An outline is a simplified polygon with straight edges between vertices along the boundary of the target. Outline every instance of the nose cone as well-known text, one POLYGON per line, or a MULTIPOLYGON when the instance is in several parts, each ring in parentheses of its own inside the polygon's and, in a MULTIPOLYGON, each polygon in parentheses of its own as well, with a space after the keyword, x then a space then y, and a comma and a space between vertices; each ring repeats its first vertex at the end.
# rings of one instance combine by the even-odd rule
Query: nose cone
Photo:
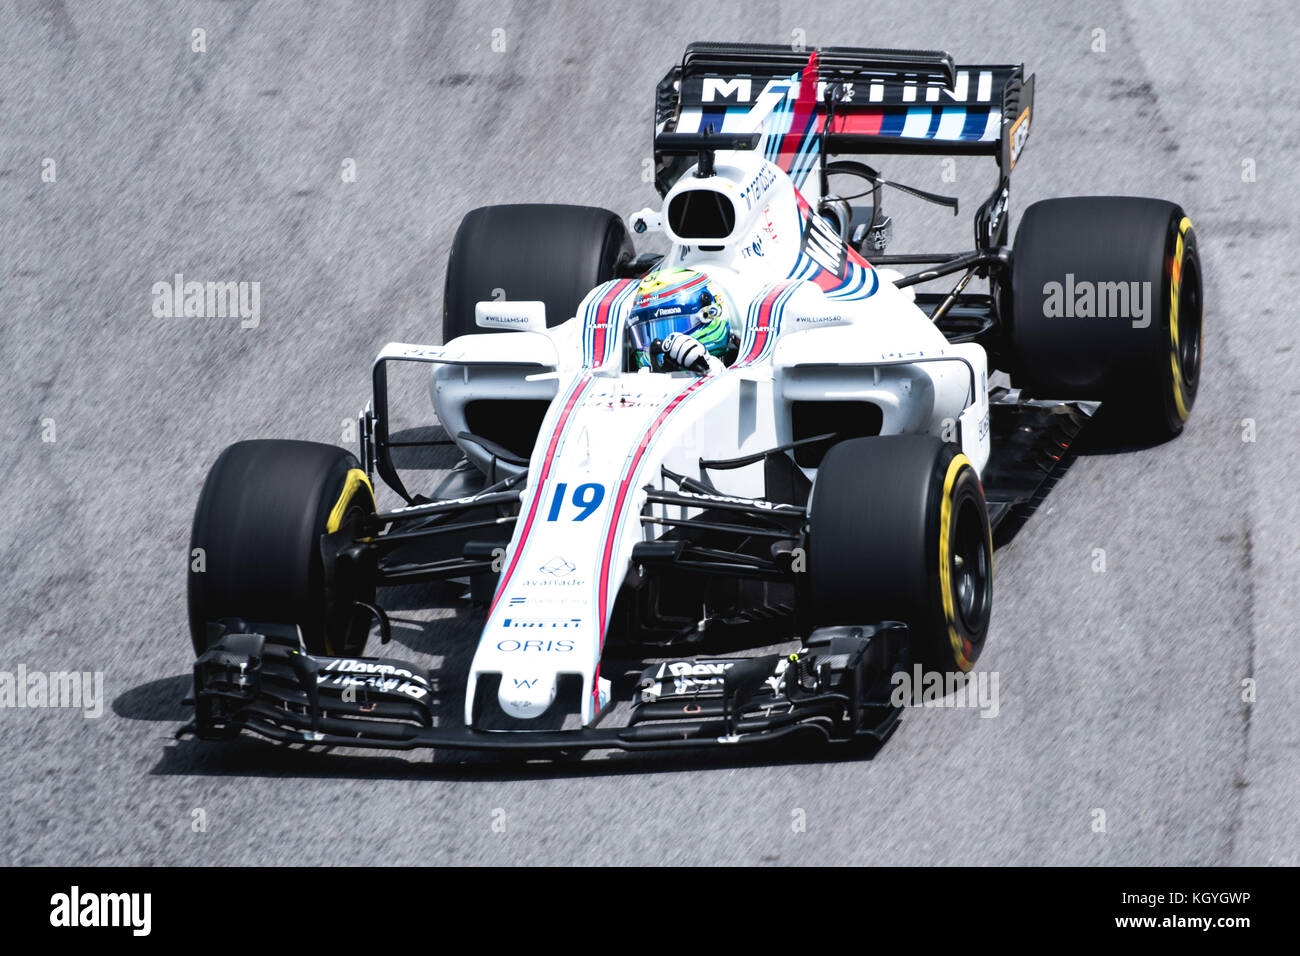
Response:
POLYGON ((557 680, 555 675, 517 674, 503 673, 498 692, 498 703, 506 714, 517 719, 525 719, 536 718, 545 712, 555 700, 557 692, 557 680))

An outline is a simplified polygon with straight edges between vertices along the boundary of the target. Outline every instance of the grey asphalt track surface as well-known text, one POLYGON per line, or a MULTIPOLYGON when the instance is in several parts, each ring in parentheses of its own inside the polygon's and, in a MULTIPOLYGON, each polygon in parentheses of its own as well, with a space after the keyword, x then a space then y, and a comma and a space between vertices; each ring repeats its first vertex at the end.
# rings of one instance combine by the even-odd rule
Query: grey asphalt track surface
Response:
MULTIPOLYGON (((0 864, 434 863, 1289 864, 1300 862, 1300 680, 1295 669, 1298 571, 1296 315, 1297 241, 1294 4, 1077 3, 1059 5, 823 2, 809 3, 2 4, 0 11, 0 366, 4 373, 0 669, 103 671, 108 704, 98 720, 68 710, 0 709, 0 864), (190 517, 205 471, 225 444, 249 437, 292 437, 345 444, 344 424, 367 399, 369 361, 386 340, 438 341, 445 257, 461 214, 487 202, 570 201, 630 212, 657 199, 643 178, 654 84, 692 38, 786 42, 800 28, 810 44, 947 48, 965 62, 1023 61, 1038 77, 1032 136, 1012 183, 1013 216, 1037 198, 1092 193, 1151 195, 1183 202, 1199 231, 1208 306, 1202 391, 1185 435, 1163 447, 1079 457, 1041 509, 999 553, 993 633, 978 667, 999 674, 1001 713, 915 709, 874 760, 599 757, 550 766, 436 756, 298 754, 251 739, 216 748, 172 740, 192 660, 183 610, 190 517), (150 287, 180 271, 189 279, 261 282, 261 322, 153 317, 150 287), (190 52, 193 28, 206 29, 207 53, 190 52), (41 181, 44 158, 55 159, 56 181, 41 181)), ((991 183, 992 164, 964 160, 954 185, 929 158, 885 167, 906 182, 964 197, 960 220, 896 196, 896 250, 968 242, 969 212, 991 183)), ((439 592, 428 614, 398 594, 396 653, 464 666, 480 619, 439 592)))

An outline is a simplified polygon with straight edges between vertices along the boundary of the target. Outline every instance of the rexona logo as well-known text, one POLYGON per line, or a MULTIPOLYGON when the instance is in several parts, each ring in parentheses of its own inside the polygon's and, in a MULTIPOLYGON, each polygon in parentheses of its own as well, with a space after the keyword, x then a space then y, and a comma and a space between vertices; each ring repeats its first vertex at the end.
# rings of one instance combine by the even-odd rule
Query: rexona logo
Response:
POLYGON ((92 928, 105 927, 131 928, 134 936, 148 936, 151 931, 151 893, 82 893, 75 884, 68 893, 56 893, 51 898, 50 924, 54 927, 69 928, 88 927, 92 928))

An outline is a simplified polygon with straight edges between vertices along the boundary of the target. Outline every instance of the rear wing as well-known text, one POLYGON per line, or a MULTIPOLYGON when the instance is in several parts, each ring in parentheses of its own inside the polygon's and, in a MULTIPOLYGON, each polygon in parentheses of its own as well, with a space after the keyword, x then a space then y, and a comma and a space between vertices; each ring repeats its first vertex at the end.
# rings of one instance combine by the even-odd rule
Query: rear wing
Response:
POLYGON ((1015 166, 1028 135, 1035 77, 1025 77, 1023 65, 957 65, 946 52, 830 47, 796 51, 780 45, 699 42, 688 45, 682 60, 659 83, 656 99, 656 133, 741 133, 753 130, 764 100, 805 98, 809 91, 788 89, 789 81, 812 66, 810 75, 816 77, 816 130, 824 134, 823 147, 827 154, 908 153, 950 155, 989 155, 997 158, 1004 177, 1015 166))

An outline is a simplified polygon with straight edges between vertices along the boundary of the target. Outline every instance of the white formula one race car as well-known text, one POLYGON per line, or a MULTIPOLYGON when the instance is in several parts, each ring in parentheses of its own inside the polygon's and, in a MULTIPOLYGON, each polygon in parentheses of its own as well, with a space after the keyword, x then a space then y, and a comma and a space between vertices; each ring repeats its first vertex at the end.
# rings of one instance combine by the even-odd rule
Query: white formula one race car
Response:
POLYGON ((970 670, 985 644, 992 610, 993 528, 1042 496, 1075 435, 1103 402, 1134 432, 1155 440, 1179 433, 1197 394, 1201 337, 1201 274, 1193 228, 1175 203, 1118 196, 1056 199, 1030 205, 1008 245, 1008 181, 1030 131, 1033 82, 1018 65, 956 66, 946 53, 694 43, 657 89, 655 147, 661 204, 621 218, 601 209, 556 205, 485 206, 466 215, 453 244, 447 275, 443 345, 388 344, 374 363, 373 399, 362 415, 360 458, 334 447, 294 441, 242 441, 220 455, 203 488, 192 531, 206 564, 190 575, 189 612, 195 652, 194 720, 181 731, 216 740, 247 730, 281 741, 336 746, 557 751, 718 746, 807 735, 822 741, 884 740, 900 717, 893 676, 914 666, 951 675, 970 670), (465 685, 463 727, 438 717, 434 675, 408 662, 362 656, 371 630, 389 640, 379 587, 461 578, 487 613, 465 685), (996 186, 974 216, 974 251, 889 255, 885 188, 956 208, 956 201, 891 182, 870 166, 835 154, 992 155, 999 165, 996 186), (474 484, 439 500, 408 492, 393 453, 415 443, 390 432, 388 373, 395 363, 426 363, 436 419, 473 468, 474 484), (628 230, 667 236, 668 254, 636 256, 628 230), (378 475, 406 504, 378 512, 372 482, 378 475), (916 285, 953 275, 948 293, 916 293, 916 285), (857 196, 833 194, 830 181, 858 180, 857 196), (736 657, 737 648, 775 648, 782 652, 736 657), (988 294, 965 291, 973 278, 987 279, 988 294))

